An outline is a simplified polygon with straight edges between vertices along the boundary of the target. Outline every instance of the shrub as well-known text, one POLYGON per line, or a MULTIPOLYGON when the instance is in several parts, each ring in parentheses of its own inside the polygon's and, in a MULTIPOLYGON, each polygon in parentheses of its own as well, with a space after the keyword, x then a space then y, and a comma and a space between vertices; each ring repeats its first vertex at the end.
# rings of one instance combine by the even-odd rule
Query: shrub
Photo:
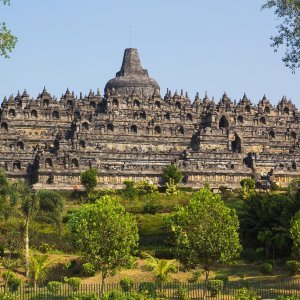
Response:
POLYGON ((138 182, 134 187, 138 195, 145 195, 154 193, 158 191, 158 187, 155 185, 147 181, 140 181, 142 182, 138 182))
POLYGON ((73 291, 78 291, 79 288, 81 283, 81 279, 78 277, 69 277, 71 278, 64 277, 65 284, 66 282, 73 291))
POLYGON ((174 259, 175 257, 174 250, 172 248, 158 247, 156 249, 155 247, 154 255, 152 255, 159 259, 174 259))
POLYGON ((286 269, 290 277, 291 276, 295 276, 296 274, 300 269, 300 263, 298 261, 292 260, 291 261, 287 261, 285 265, 285 269, 286 269))
POLYGON ((229 281, 229 277, 226 275, 216 275, 214 279, 217 280, 222 280, 225 286, 229 281))
POLYGON ((176 165, 172 164, 163 168, 163 173, 162 177, 165 183, 169 183, 170 181, 171 178, 176 186, 180 181, 181 181, 183 177, 182 173, 176 165))
POLYGON ((129 292, 133 286, 134 282, 132 278, 129 278, 127 277, 120 280, 120 286, 123 292, 129 292))
POLYGON ((46 253, 50 252, 54 250, 54 247, 53 246, 48 244, 49 243, 42 242, 39 246, 39 248, 38 248, 41 253, 46 253))
POLYGON ((186 300, 190 299, 188 297, 187 289, 182 287, 181 284, 178 289, 178 293, 177 298, 179 300, 186 300))
POLYGON ((66 299, 68 300, 99 300, 99 298, 96 294, 92 293, 93 294, 80 294, 75 296, 71 296, 66 299))
POLYGON ((267 275, 272 275, 273 273, 273 268, 272 264, 268 263, 264 263, 260 265, 260 269, 259 269, 262 274, 267 275))
POLYGON ((246 179, 242 179, 240 182, 240 185, 244 188, 246 188, 250 190, 250 189, 254 189, 255 187, 255 180, 251 178, 244 178, 246 179))
POLYGON ((243 288, 239 290, 238 289, 237 294, 234 299, 237 300, 261 300, 261 297, 256 295, 256 293, 250 289, 244 288, 243 288))
POLYGON ((187 282, 194 283, 195 283, 199 281, 199 279, 203 272, 201 271, 193 271, 192 274, 191 278, 187 280, 189 281, 187 282))
POLYGON ((93 168, 85 171, 80 174, 80 179, 81 183, 84 187, 87 192, 88 193, 92 192, 95 188, 97 185, 97 179, 98 173, 97 169, 93 169, 93 168))
POLYGON ((15 300, 15 296, 10 293, 6 292, 0 292, 0 300, 15 300))
POLYGON ((210 292, 212 297, 213 297, 217 296, 220 291, 224 288, 224 282, 221 280, 209 280, 207 284, 207 287, 209 291, 210 292))
POLYGON ((54 294, 56 294, 60 291, 62 284, 63 283, 56 281, 51 281, 50 282, 49 281, 47 285, 47 289, 50 293, 54 294))
POLYGON ((154 283, 150 282, 142 282, 139 286, 139 292, 145 294, 146 294, 151 297, 155 298, 157 294, 156 291, 156 285, 154 283))
POLYGON ((5 283, 7 286, 10 292, 14 292, 17 291, 21 283, 21 279, 17 278, 15 274, 14 273, 10 271, 7 271, 2 274, 2 278, 4 279, 5 283))
POLYGON ((90 277, 95 276, 96 272, 95 268, 93 264, 89 262, 88 262, 84 264, 83 263, 82 269, 83 267, 83 275, 87 277, 90 277))

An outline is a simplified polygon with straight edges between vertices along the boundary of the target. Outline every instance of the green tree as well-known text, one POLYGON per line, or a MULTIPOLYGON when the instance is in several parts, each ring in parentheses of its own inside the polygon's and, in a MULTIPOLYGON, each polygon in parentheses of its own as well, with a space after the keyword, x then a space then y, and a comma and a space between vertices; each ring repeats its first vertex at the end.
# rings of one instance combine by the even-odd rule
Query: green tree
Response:
POLYGON ((295 69, 300 67, 300 4, 299 0, 268 0, 263 6, 263 8, 275 9, 275 15, 281 19, 282 19, 282 23, 277 26, 278 30, 278 35, 271 37, 272 42, 271 45, 277 53, 278 48, 284 45, 286 50, 283 58, 282 59, 286 66, 292 69, 293 72, 295 69))
POLYGON ((31 252, 30 257, 30 276, 33 282, 34 288, 36 290, 39 283, 42 281, 46 278, 49 267, 55 263, 55 259, 50 260, 48 256, 46 255, 33 255, 31 252))
POLYGON ((287 252, 290 247, 290 240, 289 236, 290 220, 292 216, 290 213, 294 204, 292 199, 283 194, 256 193, 252 193, 243 203, 239 216, 241 227, 241 237, 244 243, 255 248, 264 247, 266 257, 274 257, 276 252, 284 250, 287 252))
POLYGON ((239 241, 238 231, 239 227, 239 222, 235 211, 228 208, 217 194, 213 194, 209 189, 204 188, 197 192, 186 207, 179 208, 166 220, 169 227, 174 234, 178 257, 181 263, 187 268, 194 268, 201 267, 205 270, 206 276, 208 280, 210 270, 215 263, 228 263, 239 256, 241 248, 239 241))
POLYGON ((130 267, 134 264, 134 259, 133 255, 137 247, 138 235, 138 230, 136 220, 131 214, 127 213, 122 205, 115 199, 108 196, 104 196, 92 204, 87 204, 82 206, 72 214, 69 221, 69 225, 72 232, 76 234, 75 238, 78 245, 84 255, 102 274, 102 288, 101 292, 103 292, 104 284, 107 277, 114 274, 122 268, 130 267))
POLYGON ((163 169, 163 173, 162 177, 165 183, 170 183, 170 180, 174 181, 173 182, 173 184, 178 184, 183 178, 182 172, 179 169, 175 164, 170 164, 172 165, 165 166, 163 169))
MULTIPOLYGON (((7 27, 5 23, 0 23, 0 56, 4 56, 5 58, 9 58, 9 53, 12 52, 12 51, 16 44, 17 40, 18 39, 14 36, 13 36, 11 32, 7 27)), ((5 4, 10 4, 10 0, 0 0, 5 4)))
POLYGON ((291 226, 290 230, 291 238, 293 242, 293 253, 296 259, 300 260, 300 211, 298 212, 297 212, 291 222, 291 226))
POLYGON ((160 285, 163 283, 169 282, 170 280, 170 274, 175 272, 176 271, 176 267, 175 260, 158 259, 147 253, 144 253, 145 257, 147 258, 146 263, 148 267, 152 270, 155 281, 157 283, 160 285))
POLYGON ((6 183, 1 186, 1 194, 11 194, 6 191, 13 191, 13 197, 9 197, 10 201, 7 201, 5 213, 4 217, 14 216, 23 220, 25 250, 25 266, 26 276, 29 277, 30 265, 29 236, 29 229, 30 221, 33 219, 44 222, 53 223, 59 228, 61 214, 63 207, 63 200, 57 192, 49 191, 40 191, 36 194, 27 183, 18 181, 11 183, 8 182, 2 174, 0 177, 0 183, 2 182, 6 183))
POLYGON ((92 168, 81 173, 80 178, 81 183, 84 187, 88 194, 92 192, 95 188, 97 185, 97 179, 98 173, 96 169, 92 168))

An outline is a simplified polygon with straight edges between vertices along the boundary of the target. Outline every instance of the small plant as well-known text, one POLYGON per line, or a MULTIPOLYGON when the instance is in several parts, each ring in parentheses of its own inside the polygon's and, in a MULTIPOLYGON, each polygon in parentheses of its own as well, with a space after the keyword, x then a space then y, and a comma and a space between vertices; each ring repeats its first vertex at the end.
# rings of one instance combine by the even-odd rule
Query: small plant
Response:
POLYGON ((81 283, 81 279, 78 277, 69 277, 71 278, 64 277, 64 282, 68 284, 70 288, 74 291, 78 291, 81 283))
POLYGON ((177 188, 177 184, 175 184, 174 179, 170 178, 168 182, 166 184, 166 194, 169 195, 177 195, 179 192, 177 188))
POLYGON ((265 275, 272 275, 273 273, 273 268, 272 264, 268 263, 264 263, 260 265, 260 269, 259 269, 262 274, 265 275))
POLYGON ((207 284, 207 288, 209 291, 212 297, 214 297, 218 295, 220 291, 224 288, 224 282, 221 280, 209 280, 207 284))
POLYGON ((39 245, 38 249, 40 252, 45 254, 46 253, 50 252, 54 250, 54 247, 53 246, 48 244, 48 243, 43 242, 39 245))
POLYGON ((237 295, 235 296, 234 300, 261 300, 261 297, 256 295, 256 293, 250 289, 246 288, 243 288, 237 291, 237 295))
POLYGON ((156 285, 154 283, 150 282, 142 282, 139 286, 139 293, 145 294, 150 297, 155 298, 156 298, 157 293, 156 292, 156 285))
POLYGON ((2 274, 3 281, 4 279, 5 284, 8 288, 10 292, 14 292, 17 291, 21 283, 21 279, 17 278, 15 274, 14 273, 10 271, 7 271, 2 274))
POLYGON ((198 282, 200 277, 203 273, 203 271, 195 270, 197 271, 192 272, 192 275, 190 279, 188 279, 188 282, 193 283, 194 283, 198 282))
POLYGON ((0 292, 0 300, 15 300, 15 296, 10 293, 6 292, 0 292))
POLYGON ((229 277, 226 275, 216 275, 214 279, 217 280, 222 280, 224 283, 225 286, 229 281, 229 277))
POLYGON ((133 286, 134 282, 132 278, 129 278, 127 277, 120 280, 120 286, 123 292, 129 292, 133 286))
POLYGON ((57 281, 52 281, 48 282, 47 286, 47 290, 54 295, 59 293, 60 289, 61 289, 62 283, 57 281))
POLYGON ((287 261, 285 265, 285 269, 286 269, 290 277, 291 276, 295 276, 296 274, 300 269, 300 263, 298 261, 292 260, 291 261, 287 261))
POLYGON ((98 173, 97 169, 92 168, 85 171, 80 174, 80 179, 81 183, 84 187, 87 193, 89 194, 95 189, 97 185, 97 181, 98 173))
POLYGON ((177 298, 179 300, 187 300, 189 299, 187 289, 183 287, 180 285, 178 289, 177 295, 178 293, 177 298))
POLYGON ((88 262, 84 264, 83 263, 82 269, 83 267, 83 272, 84 276, 89 277, 95 276, 96 272, 95 268, 93 264, 89 262, 88 262))

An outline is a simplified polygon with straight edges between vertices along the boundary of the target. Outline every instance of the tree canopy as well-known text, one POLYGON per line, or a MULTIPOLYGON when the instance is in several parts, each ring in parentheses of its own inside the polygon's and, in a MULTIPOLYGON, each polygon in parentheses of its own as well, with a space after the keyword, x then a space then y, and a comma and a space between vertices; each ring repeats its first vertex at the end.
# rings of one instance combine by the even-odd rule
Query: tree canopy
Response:
POLYGON ((214 194, 208 189, 204 188, 197 192, 190 202, 186 207, 181 207, 171 215, 167 221, 168 226, 174 234, 178 257, 182 264, 187 268, 193 268, 202 267, 206 272, 206 278, 208 278, 211 267, 216 263, 227 263, 238 257, 241 249, 238 236, 239 222, 235 211, 227 207, 221 199, 219 195, 214 194))
POLYGON ((137 247, 138 235, 138 230, 136 220, 131 214, 127 213, 122 205, 115 199, 108 196, 104 196, 98 200, 93 204, 87 204, 82 206, 71 215, 69 225, 72 232, 76 234, 75 238, 78 245, 82 252, 90 262, 94 264, 97 269, 101 271, 102 275, 102 287, 107 276, 115 274, 120 268, 124 268, 132 266, 134 259, 133 255, 137 247))
POLYGON ((263 8, 275 9, 275 15, 281 19, 282 19, 282 23, 277 26, 278 30, 278 35, 270 37, 272 41, 271 46, 274 47, 275 51, 276 52, 280 46, 285 46, 285 53, 282 59, 286 66, 290 68, 295 72, 295 69, 300 67, 300 0, 268 0, 263 6, 263 8))
MULTIPOLYGON (((16 44, 17 40, 17 39, 11 32, 4 22, 0 22, 0 56, 4 56, 5 58, 9 58, 9 54, 14 48, 16 44)), ((10 0, 1 0, 3 3, 8 5, 10 4, 10 0)))
POLYGON ((182 173, 179 169, 175 164, 170 164, 172 165, 165 166, 163 169, 163 173, 162 177, 165 183, 170 183, 170 180, 172 180, 174 184, 178 184, 182 179, 183 177, 182 173))
POLYGON ((94 190, 97 185, 97 179, 98 173, 96 169, 92 168, 85 171, 80 174, 80 179, 81 183, 85 188, 88 194, 94 190))

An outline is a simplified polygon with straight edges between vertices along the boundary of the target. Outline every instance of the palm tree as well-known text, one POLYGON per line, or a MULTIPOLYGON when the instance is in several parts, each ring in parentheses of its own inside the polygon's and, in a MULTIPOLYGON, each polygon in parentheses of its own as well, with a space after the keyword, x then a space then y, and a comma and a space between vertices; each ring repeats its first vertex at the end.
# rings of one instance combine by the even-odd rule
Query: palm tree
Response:
POLYGON ((26 277, 29 277, 30 265, 29 238, 29 225, 31 220, 34 219, 48 223, 52 222, 59 228, 62 210, 63 208, 63 200, 61 196, 58 192, 50 191, 44 191, 42 190, 36 193, 32 190, 30 186, 25 182, 18 181, 11 183, 8 182, 4 173, 0 171, 0 196, 5 195, 0 198, 7 200, 1 202, 5 204, 5 210, 2 208, 2 214, 7 218, 12 215, 19 218, 23 219, 24 231, 25 253, 25 269, 26 277))
POLYGON ((44 280, 47 274, 50 265, 54 264, 55 263, 55 259, 49 260, 47 255, 33 255, 31 252, 30 257, 30 274, 33 281, 35 291, 37 287, 39 282, 44 280))
POLYGON ((152 270, 155 281, 160 285, 163 283, 168 282, 170 279, 170 273, 172 273, 176 272, 176 260, 174 260, 158 259, 147 253, 144 253, 147 259, 146 262, 147 266, 152 270))

